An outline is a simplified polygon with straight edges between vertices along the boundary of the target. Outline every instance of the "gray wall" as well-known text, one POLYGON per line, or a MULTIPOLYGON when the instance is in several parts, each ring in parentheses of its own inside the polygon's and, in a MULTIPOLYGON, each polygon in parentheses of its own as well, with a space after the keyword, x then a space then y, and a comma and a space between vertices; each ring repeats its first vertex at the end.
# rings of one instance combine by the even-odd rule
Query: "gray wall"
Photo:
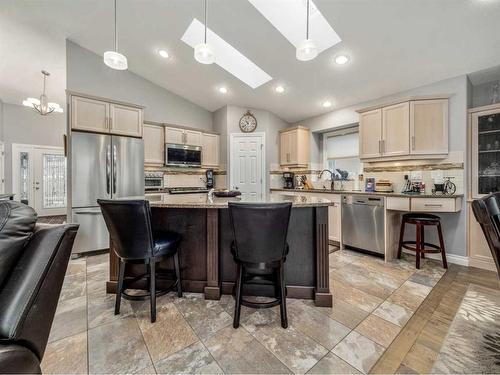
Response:
MULTIPOLYGON (((320 132, 342 127, 360 121, 355 109, 381 104, 390 101, 411 96, 449 94, 451 95, 449 107, 449 150, 463 153, 465 165, 463 181, 466 181, 467 162, 466 158, 467 136, 467 109, 471 99, 468 89, 470 89, 470 83, 466 75, 457 77, 374 100, 331 112, 323 115, 303 120, 297 123, 301 125, 309 127, 314 131, 320 132)), ((442 214, 446 245, 448 253, 463 256, 467 255, 467 243, 466 238, 467 228, 466 221, 467 217, 466 202, 464 198, 461 212, 457 214, 442 214)), ((466 198, 468 185, 464 182, 464 192, 466 198)), ((319 148, 315 153, 321 155, 319 148)))
POLYGON ((5 192, 12 192, 12 144, 15 143, 63 147, 63 135, 66 129, 66 115, 57 113, 46 116, 42 116, 27 107, 5 103, 3 105, 3 140, 5 144, 5 150, 6 154, 5 161, 5 192))
POLYGON ((212 131, 212 113, 189 101, 129 71, 118 71, 108 68, 103 62, 102 57, 68 40, 66 45, 67 89, 83 93, 141 105, 145 106, 145 120, 193 127, 212 131))

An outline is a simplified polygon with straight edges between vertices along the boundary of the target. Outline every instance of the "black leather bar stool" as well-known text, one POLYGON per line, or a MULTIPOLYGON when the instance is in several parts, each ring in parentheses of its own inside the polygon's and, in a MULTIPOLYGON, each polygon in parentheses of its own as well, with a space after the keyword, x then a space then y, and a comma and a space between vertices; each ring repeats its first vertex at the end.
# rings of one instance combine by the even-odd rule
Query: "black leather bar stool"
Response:
POLYGON ((270 203, 265 204, 235 203, 229 202, 229 213, 234 239, 231 250, 237 266, 237 278, 235 288, 235 301, 236 299, 233 327, 238 329, 240 317, 241 305, 253 308, 268 308, 280 305, 281 324, 283 328, 287 328, 286 295, 286 289, 284 277, 284 264, 289 247, 286 241, 291 211, 291 203, 270 203), (252 302, 243 298, 243 288, 244 284, 274 285, 275 295, 275 300, 268 302, 252 302))
POLYGON ((181 236, 173 232, 152 232, 151 219, 151 213, 149 202, 145 200, 98 200, 105 221, 111 238, 115 246, 115 250, 120 260, 119 265, 119 276, 115 306, 115 315, 119 314, 121 297, 131 300, 141 300, 150 299, 151 307, 151 323, 156 321, 156 297, 167 293, 176 287, 178 296, 182 298, 182 292, 178 248, 181 241, 181 236), (147 278, 149 292, 142 295, 131 295, 126 292, 127 287, 124 279, 125 267, 127 263, 147 264, 148 273, 135 278, 129 281, 134 282, 142 278, 147 278), (175 282, 169 289, 159 291, 156 287, 156 279, 168 274, 156 272, 156 264, 167 257, 173 257, 175 270, 175 282))
POLYGON ((441 253, 442 257, 443 267, 447 269, 447 263, 444 242, 442 233, 442 229, 440 221, 440 217, 432 214, 424 213, 408 213, 403 215, 400 232, 398 252, 398 259, 400 259, 403 248, 416 252, 416 268, 420 269, 420 257, 425 258, 425 253, 441 253), (436 227, 439 240, 439 245, 432 244, 425 241, 425 226, 432 226, 436 227), (405 228, 406 224, 412 224, 416 226, 416 241, 404 241, 405 228))

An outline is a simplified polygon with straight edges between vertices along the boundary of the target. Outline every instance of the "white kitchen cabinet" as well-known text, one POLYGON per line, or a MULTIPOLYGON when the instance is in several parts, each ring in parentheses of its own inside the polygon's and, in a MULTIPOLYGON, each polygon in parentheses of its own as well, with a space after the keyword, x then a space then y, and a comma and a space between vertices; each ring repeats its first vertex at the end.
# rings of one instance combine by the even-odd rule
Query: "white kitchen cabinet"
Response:
POLYGON ((165 127, 165 143, 176 144, 182 144, 194 146, 202 146, 201 132, 199 131, 170 127, 165 127))
POLYGON ((144 142, 145 164, 158 165, 164 165, 164 127, 160 125, 143 124, 143 138, 144 142))
POLYGON ((410 102, 410 137, 411 149, 410 153, 413 155, 421 155, 448 154, 448 99, 442 99, 438 100, 419 100, 410 102))
MULTIPOLYGON (((328 208, 329 224, 329 240, 341 243, 341 205, 340 201, 335 203, 328 208)), ((338 196, 340 200, 340 194, 338 196)))
POLYGON ((359 114, 359 151, 360 159, 377 158, 382 156, 382 110, 381 108, 359 114))
POLYGON ((409 141, 410 123, 409 119, 410 115, 410 103, 405 102, 382 108, 382 156, 392 156, 409 155, 409 141))
POLYGON ((74 130, 81 130, 93 132, 101 132, 105 133, 109 132, 109 105, 105 102, 84 97, 72 96, 71 99, 71 128, 74 130))
POLYGON ((143 122, 142 113, 142 109, 119 104, 111 103, 110 106, 110 132, 113 134, 138 137, 142 137, 142 128, 143 122))
POLYGON ((310 131, 308 128, 297 126, 298 127, 284 129, 280 130, 280 149, 279 153, 280 157, 280 165, 290 167, 307 167, 309 164, 309 147, 310 131))
POLYGON ((124 104, 98 99, 75 95, 71 95, 71 130, 80 130, 92 132, 105 133, 137 137, 142 137, 143 111, 142 107, 124 104))
POLYGON ((219 149, 220 139, 219 135, 213 134, 201 133, 202 157, 202 165, 206 167, 219 167, 219 149))

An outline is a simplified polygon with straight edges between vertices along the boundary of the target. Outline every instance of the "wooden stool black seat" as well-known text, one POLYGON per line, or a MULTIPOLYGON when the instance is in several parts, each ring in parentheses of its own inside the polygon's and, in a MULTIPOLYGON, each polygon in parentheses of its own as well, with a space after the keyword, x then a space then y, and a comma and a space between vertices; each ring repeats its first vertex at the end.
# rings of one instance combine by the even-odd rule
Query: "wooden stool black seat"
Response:
POLYGON ((231 247, 234 260, 237 265, 237 278, 235 288, 235 309, 233 327, 239 328, 241 305, 257 309, 273 307, 279 305, 280 309, 281 324, 284 329, 288 327, 286 307, 286 290, 284 272, 284 265, 289 249, 286 240, 291 211, 291 203, 235 203, 229 202, 229 213, 234 240, 231 247), (274 286, 275 299, 268 302, 254 302, 243 298, 243 284, 261 284, 274 286))
POLYGON ((447 263, 444 243, 441 224, 439 216, 427 213, 408 213, 403 215, 400 232, 398 251, 398 259, 401 259, 402 248, 415 252, 416 256, 416 268, 420 270, 420 257, 425 258, 425 254, 430 253, 441 253, 442 257, 443 266, 446 270, 448 268, 447 263), (433 244, 425 241, 425 226, 431 226, 436 227, 439 240, 439 245, 433 244), (410 240, 404 241, 404 237, 406 224, 412 224, 416 226, 416 241, 410 240))
POLYGON ((145 200, 96 200, 100 206, 111 239, 115 246, 116 253, 119 258, 119 274, 115 305, 115 315, 119 314, 122 295, 125 299, 134 300, 141 300, 150 299, 151 307, 151 322, 156 322, 156 297, 167 293, 175 288, 179 297, 182 297, 182 286, 178 253, 181 236, 176 233, 168 231, 152 231, 151 220, 151 213, 149 202, 145 200), (139 264, 145 264, 147 268, 147 273, 125 281, 125 264, 139 264), (126 293, 127 285, 131 285, 139 280, 146 278, 148 292, 139 295, 126 293), (167 258, 173 258, 174 264, 174 272, 156 272, 156 264, 167 258), (158 290, 156 286, 156 279, 170 278, 174 273, 174 282, 166 289, 158 290))

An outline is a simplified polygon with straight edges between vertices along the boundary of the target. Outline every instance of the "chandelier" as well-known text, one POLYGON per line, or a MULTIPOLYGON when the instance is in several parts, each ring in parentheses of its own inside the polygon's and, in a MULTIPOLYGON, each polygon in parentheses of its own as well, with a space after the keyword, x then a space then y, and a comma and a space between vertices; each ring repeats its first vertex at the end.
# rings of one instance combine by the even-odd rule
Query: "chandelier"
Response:
POLYGON ((41 72, 43 75, 43 91, 39 99, 33 98, 28 98, 21 103, 25 106, 30 107, 37 112, 42 115, 47 115, 53 112, 62 113, 63 111, 62 107, 58 103, 48 102, 48 100, 45 92, 46 84, 46 78, 51 74, 43 69, 41 72))

